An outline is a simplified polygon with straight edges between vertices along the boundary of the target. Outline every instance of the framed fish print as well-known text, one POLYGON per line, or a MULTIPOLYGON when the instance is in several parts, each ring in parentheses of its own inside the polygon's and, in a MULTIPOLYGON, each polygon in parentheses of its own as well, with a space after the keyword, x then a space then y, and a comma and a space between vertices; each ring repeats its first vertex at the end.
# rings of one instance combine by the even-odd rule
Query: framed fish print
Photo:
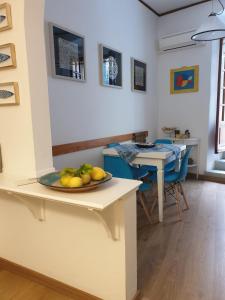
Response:
POLYGON ((7 44, 3 45, 0 45, 0 71, 4 69, 16 68, 16 58, 15 45, 13 44, 7 44))
POLYGON ((11 82, 7 83, 0 83, 0 104, 1 106, 18 105, 20 101, 19 100, 19 90, 18 83, 14 82, 11 82))
POLYGON ((146 63, 141 61, 134 58, 131 58, 131 65, 132 83, 132 89, 133 91, 146 92, 146 79, 147 73, 146 75, 147 70, 147 66, 146 63))
POLYGON ((0 31, 2 31, 7 30, 12 28, 12 21, 11 10, 11 6, 7 3, 2 3, 4 4, 0 4, 0 31))
POLYGON ((122 53, 114 49, 113 49, 101 44, 100 46, 99 44, 100 52, 100 83, 104 86, 122 88, 122 53))
POLYGON ((73 32, 54 24, 51 23, 49 24, 50 30, 51 48, 52 64, 53 77, 64 79, 68 79, 83 82, 85 81, 86 74, 85 69, 85 42, 84 37, 78 34, 73 32))
POLYGON ((196 92, 199 90, 199 65, 194 65, 196 66, 184 67, 176 69, 172 69, 170 72, 170 93, 173 94, 196 92))

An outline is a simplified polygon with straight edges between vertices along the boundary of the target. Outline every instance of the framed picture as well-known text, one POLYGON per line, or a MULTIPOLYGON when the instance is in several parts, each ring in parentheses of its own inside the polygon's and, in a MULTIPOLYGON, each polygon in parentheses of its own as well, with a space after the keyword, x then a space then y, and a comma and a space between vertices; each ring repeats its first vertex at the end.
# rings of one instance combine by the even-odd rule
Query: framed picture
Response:
POLYGON ((11 6, 7 3, 2 3, 4 4, 0 4, 0 31, 2 31, 7 30, 12 28, 12 23, 11 10, 11 6))
POLYGON ((100 47, 100 71, 101 69, 100 76, 100 83, 104 86, 122 88, 122 53, 114 49, 113 49, 101 44, 99 47, 100 47))
POLYGON ((176 69, 172 69, 170 72, 170 93, 173 94, 186 93, 193 92, 197 92, 199 88, 199 65, 194 65, 196 66, 184 67, 176 69))
POLYGON ((146 92, 146 79, 147 73, 146 75, 147 70, 147 66, 146 63, 141 61, 134 58, 131 58, 131 65, 132 83, 132 90, 135 91, 146 92))
POLYGON ((16 68, 16 58, 15 45, 13 44, 3 44, 5 45, 0 45, 0 70, 4 69, 15 68, 16 68))
POLYGON ((19 90, 18 83, 14 82, 11 82, 7 83, 0 83, 0 105, 4 106, 11 105, 18 105, 19 103, 19 90))
POLYGON ((85 70, 85 46, 84 37, 61 27, 57 25, 50 23, 51 49, 52 62, 53 76, 58 78, 75 80, 77 81, 84 82, 86 77, 85 70))

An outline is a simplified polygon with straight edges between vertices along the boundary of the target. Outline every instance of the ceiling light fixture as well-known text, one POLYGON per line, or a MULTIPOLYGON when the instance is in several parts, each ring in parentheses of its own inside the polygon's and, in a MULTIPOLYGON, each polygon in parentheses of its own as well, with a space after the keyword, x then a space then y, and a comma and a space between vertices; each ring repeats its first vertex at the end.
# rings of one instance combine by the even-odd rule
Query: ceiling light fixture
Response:
POLYGON ((199 29, 196 32, 191 38, 192 40, 197 41, 210 41, 220 39, 225 37, 225 24, 219 19, 218 15, 221 15, 224 11, 224 6, 221 2, 220 0, 216 0, 220 3, 222 9, 221 11, 216 13, 214 10, 214 1, 212 0, 212 11, 208 17, 207 21, 201 25, 199 29))

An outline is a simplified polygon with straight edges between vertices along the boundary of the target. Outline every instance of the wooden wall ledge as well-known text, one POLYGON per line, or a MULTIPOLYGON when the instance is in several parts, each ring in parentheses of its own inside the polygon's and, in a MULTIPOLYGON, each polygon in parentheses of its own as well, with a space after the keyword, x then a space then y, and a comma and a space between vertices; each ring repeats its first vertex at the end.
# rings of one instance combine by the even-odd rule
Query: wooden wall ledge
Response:
POLYGON ((56 145, 52 147, 52 150, 53 156, 63 155, 66 154, 80 151, 95 148, 106 146, 107 144, 114 143, 118 143, 131 140, 135 140, 139 142, 143 139, 145 139, 148 135, 148 131, 143 131, 141 132, 131 133, 127 134, 108 137, 98 139, 83 141, 70 143, 66 144, 56 145))

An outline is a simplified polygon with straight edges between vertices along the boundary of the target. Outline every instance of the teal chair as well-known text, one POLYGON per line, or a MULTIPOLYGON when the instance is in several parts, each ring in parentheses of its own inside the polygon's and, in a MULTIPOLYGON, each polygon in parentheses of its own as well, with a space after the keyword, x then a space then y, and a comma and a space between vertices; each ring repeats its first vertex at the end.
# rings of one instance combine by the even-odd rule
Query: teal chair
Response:
POLYGON ((166 190, 167 193, 170 193, 171 191, 175 193, 175 198, 178 212, 179 216, 179 220, 181 220, 181 216, 180 199, 180 195, 182 195, 186 208, 187 209, 189 209, 189 207, 186 196, 185 196, 182 184, 183 181, 185 181, 188 171, 188 160, 190 156, 191 150, 192 152, 192 147, 188 147, 184 156, 183 156, 179 172, 175 172, 175 171, 168 173, 165 174, 165 179, 164 177, 165 183, 169 186, 166 190))
POLYGON ((114 142, 115 143, 110 143, 105 146, 108 148, 112 148, 117 146, 121 144, 120 143, 114 142))
POLYGON ((171 139, 156 139, 154 142, 154 144, 172 144, 173 143, 171 139))
MULTIPOLYGON (((172 161, 168 163, 165 166, 165 171, 166 173, 174 170, 176 166, 176 162, 174 161, 172 161)), ((172 140, 170 139, 156 139, 154 142, 154 144, 173 144, 172 140)), ((154 172, 152 173, 157 172, 157 167, 153 166, 149 166, 145 165, 147 166, 143 166, 141 167, 147 171, 152 172, 154 172)))
MULTIPOLYGON (((114 156, 104 155, 104 170, 110 173, 115 177, 128 179, 143 180, 143 179, 147 174, 148 176, 148 172, 144 171, 140 168, 136 168, 129 165, 126 161, 121 158, 117 156, 114 156)), ((150 182, 146 183, 143 182, 139 187, 138 193, 138 197, 137 198, 141 205, 144 211, 148 221, 151 225, 152 221, 151 215, 150 213, 145 202, 147 202, 145 192, 151 189, 152 188, 152 184, 150 182)))
MULTIPOLYGON (((113 174, 114 173, 118 175, 114 177, 124 178, 128 178, 130 176, 129 173, 131 169, 133 179, 137 179, 138 180, 145 177, 149 174, 149 170, 144 167, 146 166, 140 166, 134 167, 129 165, 129 171, 128 168, 121 162, 123 161, 122 159, 118 160, 115 160, 115 165, 113 165, 113 159, 110 161, 107 160, 107 164, 111 163, 112 161, 112 165, 110 165, 112 172, 109 172, 113 174)), ((107 144, 107 148, 113 148, 121 144, 117 143, 109 143, 111 144, 107 144)), ((128 165, 127 162, 126 165, 128 165)))
MULTIPOLYGON (((167 193, 175 198, 176 202, 177 209, 179 217, 179 220, 181 220, 180 196, 182 196, 186 207, 185 209, 189 209, 189 207, 188 202, 183 189, 182 182, 185 181, 188 171, 188 159, 189 159, 192 148, 193 147, 188 147, 182 159, 180 169, 178 172, 174 171, 168 172, 170 173, 165 173, 164 177, 165 189, 165 198, 167 193)), ((152 176, 151 179, 153 181, 157 181, 157 177, 152 176)), ((154 202, 151 210, 152 212, 156 203, 157 202, 154 202)))
MULTIPOLYGON (((166 173, 171 171, 175 170, 176 164, 175 160, 170 162, 165 165, 165 171, 166 173)), ((170 139, 156 139, 154 142, 154 144, 173 144, 172 140, 170 139)))

